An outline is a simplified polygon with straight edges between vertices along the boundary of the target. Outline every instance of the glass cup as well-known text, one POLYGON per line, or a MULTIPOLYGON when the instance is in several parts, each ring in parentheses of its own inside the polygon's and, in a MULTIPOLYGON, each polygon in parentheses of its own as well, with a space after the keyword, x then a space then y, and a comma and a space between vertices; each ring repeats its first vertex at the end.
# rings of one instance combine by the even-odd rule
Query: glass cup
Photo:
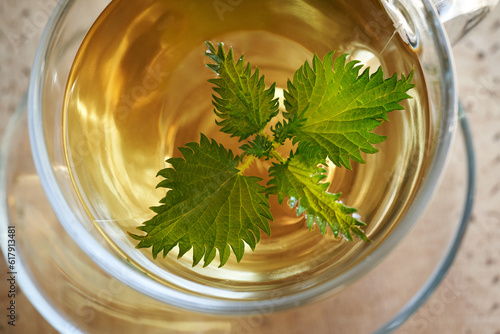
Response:
MULTIPOLYGON (((34 64, 27 105, 31 149, 39 181, 55 215, 42 218, 45 224, 39 234, 48 235, 43 230, 50 231, 55 239, 23 243, 23 254, 35 254, 40 242, 50 243, 54 253, 21 257, 27 278, 24 288, 36 306, 47 309, 44 314, 55 327, 63 332, 74 331, 132 330, 138 323, 150 332, 169 330, 186 333, 193 332, 200 326, 205 326, 207 332, 230 332, 242 329, 241 318, 227 317, 237 315, 247 317, 256 314, 264 314, 304 305, 308 302, 341 293, 385 259, 417 222, 441 178, 457 126, 457 99, 452 59, 447 38, 435 10, 428 1, 385 1, 381 2, 392 20, 398 37, 417 57, 426 87, 423 93, 427 96, 429 116, 426 120, 425 153, 422 159, 409 167, 419 171, 417 184, 410 189, 411 205, 397 209, 398 223, 381 230, 378 240, 370 244, 361 244, 353 251, 354 255, 339 264, 323 260, 307 261, 309 267, 296 273, 275 267, 265 268, 269 272, 279 272, 279 275, 270 275, 252 286, 224 276, 223 281, 194 271, 194 275, 184 274, 191 268, 180 272, 157 266, 145 256, 132 248, 124 255, 113 248, 83 206, 68 169, 63 144, 63 121, 64 95, 71 67, 82 41, 95 20, 109 6, 109 1, 92 0, 88 1, 65 1, 58 6, 46 29, 34 64), (54 281, 47 281, 46 268, 53 268, 54 281), (67 282, 64 286, 53 286, 52 282, 67 282)), ((368 49, 348 44, 345 48, 358 57, 376 64, 384 62, 368 49)), ((380 18, 367 17, 364 26, 374 29, 380 24, 380 18)), ((280 1, 273 1, 267 10, 280 10, 280 1)), ((121 232, 111 225, 105 233, 109 235, 121 232)), ((290 263, 290 267, 304 267, 301 259, 298 263, 290 263)), ((234 1, 232 5, 234 10, 243 1, 234 1)), ((302 11, 296 14, 300 19, 302 11)))

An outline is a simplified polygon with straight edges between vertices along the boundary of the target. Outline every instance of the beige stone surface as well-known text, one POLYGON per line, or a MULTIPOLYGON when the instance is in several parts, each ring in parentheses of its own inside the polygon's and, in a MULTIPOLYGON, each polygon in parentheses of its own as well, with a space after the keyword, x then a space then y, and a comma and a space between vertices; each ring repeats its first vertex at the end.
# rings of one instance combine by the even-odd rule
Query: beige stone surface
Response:
POLYGON ((453 48, 456 65, 460 98, 466 108, 473 135, 477 165, 477 185, 474 209, 472 219, 454 264, 444 281, 463 281, 466 288, 458 292, 457 299, 446 298, 447 290, 446 284, 442 284, 423 307, 400 329, 402 333, 485 333, 500 334, 500 241, 500 136, 500 8, 497 7, 493 13, 453 48))
MULTIPOLYGON (((473 217, 458 255, 443 283, 417 313, 395 332, 402 333, 481 333, 500 334, 500 64, 500 8, 497 8, 481 25, 454 47, 460 95, 468 113, 475 142, 478 174, 476 200, 473 217), (464 282, 463 288, 453 288, 453 282, 464 282), (452 289, 453 299, 449 296, 452 289)), ((54 6, 55 0, 0 0, 0 135, 4 133, 7 122, 28 86, 30 71, 37 44, 50 11, 54 6)), ((3 311, 0 318, 0 333, 56 333, 22 295, 18 300, 18 326, 14 328, 7 326, 3 311)), ((0 311, 5 308, 7 301, 6 264, 0 259, 0 311)))

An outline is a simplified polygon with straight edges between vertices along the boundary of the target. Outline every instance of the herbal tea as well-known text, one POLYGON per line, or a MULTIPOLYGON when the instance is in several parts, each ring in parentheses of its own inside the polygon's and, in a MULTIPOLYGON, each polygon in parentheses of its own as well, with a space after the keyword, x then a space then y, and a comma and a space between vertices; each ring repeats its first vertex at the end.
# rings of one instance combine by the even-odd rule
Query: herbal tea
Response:
MULTIPOLYGON (((304 215, 299 215, 291 202, 280 204, 274 195, 270 197, 272 217, 270 236, 263 234, 254 252, 248 247, 240 264, 232 254, 224 268, 217 268, 218 260, 206 268, 192 266, 191 255, 177 259, 177 248, 163 258, 152 259, 151 249, 135 250, 136 243, 126 232, 137 233, 137 227, 154 215, 147 207, 156 206, 166 190, 154 188, 160 180, 154 177, 169 158, 182 156, 178 148, 190 142, 199 142, 201 132, 239 155, 241 143, 220 131, 212 102, 213 86, 207 81, 215 76, 206 67, 204 40, 221 41, 260 70, 269 86, 276 81, 275 95, 280 101, 280 115, 283 110, 283 91, 287 89, 287 81, 305 61, 311 62, 315 53, 322 57, 331 50, 350 53, 350 60, 358 59, 375 71, 380 64, 387 77, 395 73, 408 74, 414 70, 413 83, 418 84, 410 93, 413 99, 402 102, 406 109, 389 112, 390 122, 383 124, 374 131, 389 138, 376 146, 378 154, 362 155, 367 164, 352 163, 352 169, 328 167, 329 192, 342 194, 340 199, 347 205, 359 209, 360 219, 368 224, 365 231, 375 247, 381 242, 410 204, 419 179, 428 129, 428 110, 423 79, 416 56, 402 41, 379 3, 366 1, 242 1, 233 6, 216 2, 145 1, 138 4, 114 0, 90 30, 75 60, 68 83, 65 101, 64 133, 68 165, 81 201, 98 228, 119 253, 146 273, 167 284, 168 276, 172 274, 209 285, 235 289, 284 284, 286 279, 295 276, 307 277, 327 268, 337 267, 339 273, 358 259, 357 254, 368 245, 358 241, 350 242, 334 238, 333 233, 320 234, 317 227, 309 232, 304 215)), ((264 186, 269 179, 268 170, 272 162, 262 159, 252 163, 245 172, 262 178, 264 186)), ((295 148, 288 140, 279 150, 284 154, 295 148)))

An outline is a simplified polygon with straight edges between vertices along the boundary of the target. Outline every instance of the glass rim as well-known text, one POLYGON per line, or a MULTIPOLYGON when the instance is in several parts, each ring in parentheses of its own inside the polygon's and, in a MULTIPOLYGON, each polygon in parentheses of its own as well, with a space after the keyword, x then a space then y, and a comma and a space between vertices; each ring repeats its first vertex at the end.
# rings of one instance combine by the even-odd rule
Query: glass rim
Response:
POLYGON ((445 253, 445 256, 439 264, 437 268, 431 275, 424 285, 410 301, 395 315, 374 333, 381 334, 394 331, 416 312, 427 300, 435 290, 441 282, 451 266, 455 258, 464 236, 471 216, 474 200, 476 174, 475 157, 471 130, 462 105, 459 102, 459 121, 466 153, 466 159, 467 163, 466 172, 466 193, 464 205, 460 218, 460 223, 445 253))
POLYGON ((52 41, 53 34, 67 10, 75 0, 66 0, 57 4, 44 32, 36 54, 29 87, 28 102, 28 121, 30 140, 34 162, 43 188, 56 215, 66 231, 84 252, 107 273, 142 293, 173 306, 206 313, 244 315, 264 308, 276 311, 303 304, 335 288, 356 280, 375 267, 396 245, 410 230, 426 206, 440 178, 448 157, 456 125, 457 95, 455 83, 455 72, 451 54, 451 48, 433 5, 427 0, 422 0, 424 14, 430 28, 436 52, 442 56, 439 60, 442 71, 441 84, 443 95, 443 120, 439 133, 443 135, 437 145, 428 175, 409 210, 405 214, 401 221, 379 247, 372 251, 369 257, 362 260, 347 271, 334 278, 314 287, 287 296, 258 301, 224 300, 209 296, 197 296, 168 287, 144 275, 136 269, 131 267, 124 261, 112 255, 80 224, 78 219, 71 210, 57 184, 45 144, 45 137, 40 110, 42 102, 45 60, 52 41))

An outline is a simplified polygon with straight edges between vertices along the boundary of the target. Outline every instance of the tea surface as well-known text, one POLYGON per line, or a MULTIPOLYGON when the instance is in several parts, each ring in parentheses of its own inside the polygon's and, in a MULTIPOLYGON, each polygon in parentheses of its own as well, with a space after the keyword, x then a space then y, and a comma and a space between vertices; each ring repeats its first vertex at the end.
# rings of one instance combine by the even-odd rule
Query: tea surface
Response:
MULTIPOLYGON (((270 289, 295 276, 307 277, 334 267, 340 273, 357 260, 365 247, 376 247, 393 228, 410 204, 419 182, 429 128, 429 112, 424 80, 415 53, 394 32, 394 26, 377 1, 277 1, 240 1, 227 7, 214 6, 220 2, 194 1, 134 1, 114 0, 89 31, 74 62, 65 97, 64 134, 68 166, 83 205, 98 228, 119 253, 148 274, 167 284, 170 274, 208 285, 244 291, 248 289, 270 289), (366 165, 353 164, 353 169, 336 168, 329 171, 332 192, 342 192, 342 202, 359 209, 360 219, 368 224, 365 230, 374 243, 369 245, 357 241, 353 243, 334 239, 331 231, 323 237, 317 229, 310 233, 303 218, 286 204, 280 205, 272 198, 271 238, 264 235, 254 252, 248 249, 239 265, 233 256, 224 268, 217 268, 217 260, 207 268, 192 268, 189 254, 178 260, 174 251, 165 258, 152 259, 150 249, 134 250, 135 242, 127 234, 153 215, 148 207, 157 205, 164 192, 154 188, 160 180, 154 177, 168 158, 179 155, 178 147, 192 141, 198 141, 202 132, 238 154, 241 143, 218 131, 211 101, 212 85, 206 81, 214 75, 206 66, 204 40, 224 42, 265 74, 267 85, 276 82, 279 97, 297 68, 316 53, 321 57, 329 51, 349 52, 352 59, 359 59, 374 69, 381 65, 387 75, 415 70, 414 81, 418 87, 409 92, 414 98, 403 104, 407 110, 390 112, 390 120, 375 131, 389 138, 377 146, 380 152, 364 157, 366 165)), ((270 162, 260 161, 249 167, 248 174, 266 177, 270 162)))

